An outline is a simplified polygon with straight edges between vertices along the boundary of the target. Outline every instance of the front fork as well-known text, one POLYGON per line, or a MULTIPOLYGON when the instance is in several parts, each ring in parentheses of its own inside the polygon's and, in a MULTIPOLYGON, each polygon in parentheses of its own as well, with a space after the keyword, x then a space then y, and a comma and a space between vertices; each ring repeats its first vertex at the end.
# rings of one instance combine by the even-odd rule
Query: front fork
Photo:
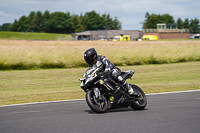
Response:
POLYGON ((100 89, 96 87, 97 88, 93 88, 93 91, 95 95, 96 100, 97 99, 101 99, 101 94, 100 89))

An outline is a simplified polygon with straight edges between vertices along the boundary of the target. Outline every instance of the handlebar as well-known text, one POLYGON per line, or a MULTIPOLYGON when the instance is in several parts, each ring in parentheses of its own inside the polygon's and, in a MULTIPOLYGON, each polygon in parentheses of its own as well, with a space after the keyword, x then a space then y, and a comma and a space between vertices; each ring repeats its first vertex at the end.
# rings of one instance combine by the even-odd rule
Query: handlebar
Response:
POLYGON ((86 79, 93 77, 93 78, 96 77, 106 77, 110 74, 107 72, 102 72, 98 73, 94 73, 85 77, 81 78, 79 78, 79 82, 80 80, 81 82, 85 80, 86 79))

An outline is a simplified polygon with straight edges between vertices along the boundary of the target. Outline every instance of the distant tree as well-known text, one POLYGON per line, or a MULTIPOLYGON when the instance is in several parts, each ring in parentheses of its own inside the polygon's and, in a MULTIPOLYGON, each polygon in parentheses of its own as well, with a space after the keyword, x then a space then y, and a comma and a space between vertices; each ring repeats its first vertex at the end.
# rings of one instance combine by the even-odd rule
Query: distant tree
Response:
POLYGON ((37 12, 33 11, 28 15, 27 20, 28 26, 27 31, 34 31, 34 20, 36 17, 36 13, 37 12))
POLYGON ((46 10, 43 15, 43 22, 45 23, 50 19, 50 15, 51 15, 49 11, 47 10, 46 10))
POLYGON ((1 27, 2 32, 3 31, 7 31, 12 24, 10 23, 4 23, 1 27))
POLYGON ((157 28, 157 24, 160 23, 167 23, 165 24, 175 23, 174 19, 172 18, 174 17, 168 14, 161 14, 163 15, 157 14, 159 15, 152 13, 153 14, 148 14, 150 13, 146 12, 145 17, 145 21, 143 23, 143 28, 146 29, 153 29, 157 28))
POLYGON ((151 15, 150 16, 149 12, 146 12, 145 15, 146 20, 148 20, 151 15))
POLYGON ((94 10, 90 12, 88 12, 85 14, 86 20, 86 29, 89 30, 100 30, 104 29, 103 26, 104 26, 104 22, 102 18, 102 16, 101 18, 99 14, 97 14, 94 10))
POLYGON ((183 28, 185 29, 189 29, 190 25, 189 27, 189 20, 190 19, 186 18, 183 23, 183 28))
POLYGON ((50 17, 50 14, 48 10, 46 10, 43 15, 43 13, 42 12, 38 11, 37 13, 33 11, 29 14, 27 18, 28 24, 29 25, 27 31, 43 32, 45 32, 45 26, 44 26, 46 22, 47 22, 50 17))
POLYGON ((10 26, 8 30, 11 31, 17 31, 18 23, 19 22, 15 19, 14 23, 10 26))
POLYGON ((51 15, 49 11, 47 10, 46 10, 43 15, 43 18, 41 23, 42 27, 41 26, 41 31, 45 31, 45 25, 48 21, 49 20, 51 15))
POLYGON ((147 11, 145 14, 145 19, 143 23, 142 21, 143 27, 143 29, 148 29, 147 26, 147 22, 149 19, 150 15, 147 11))
POLYGON ((1 24, 0 26, 0 31, 2 31, 1 24))
POLYGON ((177 28, 180 29, 184 29, 183 22, 181 18, 178 18, 177 21, 177 28))
POLYGON ((160 19, 159 21, 158 19, 158 15, 154 14, 151 14, 148 19, 147 22, 146 26, 147 26, 148 29, 153 29, 157 27, 156 25, 157 23, 161 23, 160 19))
POLYGON ((45 31, 53 33, 70 33, 74 32, 74 27, 72 19, 72 17, 71 17, 69 12, 65 14, 66 13, 60 12, 56 12, 52 14, 50 18, 47 22, 46 24, 45 22, 45 31))
POLYGON ((28 26, 27 23, 27 17, 25 16, 21 16, 23 17, 20 17, 19 21, 17 23, 17 27, 15 27, 16 29, 16 31, 24 32, 27 31, 28 26))
POLYGON ((80 17, 77 15, 72 15, 74 27, 75 28, 75 32, 80 32, 84 31, 84 28, 82 24, 81 23, 82 17, 80 17))
POLYGON ((104 29, 108 30, 112 30, 113 28, 113 21, 111 17, 110 18, 110 14, 104 14, 101 16, 103 20, 102 19, 103 26, 104 24, 104 29))
POLYGON ((121 23, 117 18, 116 16, 114 19, 110 17, 110 14, 104 14, 100 15, 94 11, 90 11, 92 12, 88 12, 84 15, 84 19, 82 19, 82 24, 85 25, 86 30, 120 30, 121 28, 121 23))
POLYGON ((41 11, 37 11, 37 12, 34 16, 32 22, 32 28, 31 29, 35 32, 41 32, 42 31, 42 27, 45 26, 43 24, 44 20, 43 19, 43 15, 41 11))
POLYGON ((160 16, 161 18, 160 17, 161 23, 171 24, 174 24, 175 22, 173 16, 172 16, 168 14, 164 14, 160 16))
POLYGON ((82 31, 88 30, 86 28, 86 17, 85 17, 81 14, 79 18, 80 22, 79 28, 80 30, 79 29, 80 33, 82 31))
POLYGON ((83 25, 79 24, 75 26, 75 30, 76 34, 77 32, 81 32, 85 30, 84 29, 83 25))
POLYGON ((121 30, 121 23, 117 18, 116 16, 115 19, 113 21, 113 25, 112 30, 121 30))
POLYGON ((121 24, 117 18, 116 16, 113 21, 113 18, 110 17, 110 14, 104 14, 101 16, 103 20, 102 21, 103 26, 104 24, 103 29, 108 30, 120 30, 121 28, 121 24))
POLYGON ((190 26, 190 32, 193 33, 200 33, 200 28, 199 21, 196 17, 195 19, 191 19, 190 26))

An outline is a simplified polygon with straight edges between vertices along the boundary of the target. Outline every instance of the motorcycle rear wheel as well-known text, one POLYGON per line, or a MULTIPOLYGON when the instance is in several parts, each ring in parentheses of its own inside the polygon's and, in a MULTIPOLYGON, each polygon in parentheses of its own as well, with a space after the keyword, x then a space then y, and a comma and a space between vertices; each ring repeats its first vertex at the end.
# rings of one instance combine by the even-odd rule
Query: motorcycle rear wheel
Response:
POLYGON ((147 99, 145 94, 142 89, 138 86, 133 84, 131 84, 131 86, 134 90, 139 92, 141 96, 137 98, 137 96, 134 100, 134 101, 130 107, 136 110, 142 110, 146 107, 147 103, 147 99))
POLYGON ((97 113, 105 113, 107 111, 108 107, 107 99, 102 95, 102 96, 101 100, 96 98, 94 93, 93 90, 90 90, 86 92, 86 101, 91 110, 92 110, 97 113))

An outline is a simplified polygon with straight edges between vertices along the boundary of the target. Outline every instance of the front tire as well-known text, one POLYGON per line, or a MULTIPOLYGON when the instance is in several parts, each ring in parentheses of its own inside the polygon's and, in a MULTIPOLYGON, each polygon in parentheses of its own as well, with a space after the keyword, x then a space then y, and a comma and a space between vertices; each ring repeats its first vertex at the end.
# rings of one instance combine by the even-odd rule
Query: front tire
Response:
POLYGON ((138 86, 133 84, 131 84, 131 87, 135 90, 133 91, 138 91, 139 92, 141 96, 140 97, 136 97, 135 96, 134 101, 130 107, 136 110, 142 110, 146 107, 147 103, 147 99, 145 94, 142 89, 138 86))
POLYGON ((92 110, 97 113, 105 113, 107 111, 108 107, 107 99, 102 95, 102 96, 101 100, 96 98, 93 90, 90 90, 86 92, 86 101, 88 105, 91 109, 92 110))

